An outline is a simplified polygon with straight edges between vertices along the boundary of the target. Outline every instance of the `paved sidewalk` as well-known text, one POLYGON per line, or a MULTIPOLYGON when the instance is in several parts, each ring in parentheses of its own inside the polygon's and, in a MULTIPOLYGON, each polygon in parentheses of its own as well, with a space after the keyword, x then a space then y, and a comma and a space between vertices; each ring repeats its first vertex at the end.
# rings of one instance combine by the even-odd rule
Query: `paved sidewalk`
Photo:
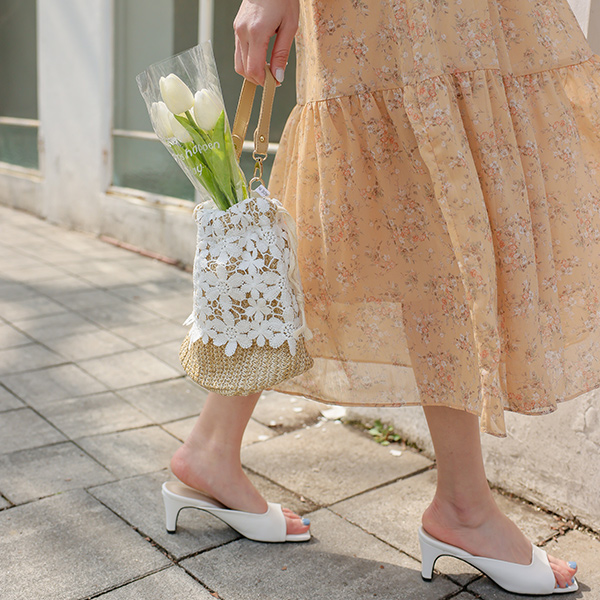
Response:
MULTIPOLYGON (((4 600, 64 600, 94 598, 105 600, 369 600, 443 600, 502 600, 513 598, 459 561, 438 560, 439 575, 429 585, 421 580, 417 536, 419 516, 433 494, 436 473, 432 462, 411 448, 379 446, 361 429, 323 418, 321 411, 329 407, 300 398, 265 392, 246 433, 243 461, 253 481, 269 500, 280 502, 311 518, 313 539, 306 544, 263 544, 245 540, 219 521, 192 509, 181 512, 176 535, 166 534, 160 488, 169 477, 169 458, 189 432, 206 394, 186 378, 178 362, 178 348, 186 330, 181 324, 191 309, 191 274, 102 242, 90 236, 57 228, 29 215, 0 207, 0 598, 4 600)), ((600 539, 533 506, 499 495, 498 501, 534 542, 580 564, 580 591, 568 598, 600 599, 600 539)))

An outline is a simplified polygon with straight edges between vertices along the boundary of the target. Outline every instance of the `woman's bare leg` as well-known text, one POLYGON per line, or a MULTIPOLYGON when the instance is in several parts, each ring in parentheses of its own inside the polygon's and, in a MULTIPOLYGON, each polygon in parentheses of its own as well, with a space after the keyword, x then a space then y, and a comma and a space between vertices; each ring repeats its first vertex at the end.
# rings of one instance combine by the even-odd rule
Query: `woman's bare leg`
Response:
MULTIPOLYGON (((475 555, 498 559, 528 565, 531 560, 531 545, 516 525, 500 511, 494 501, 485 475, 480 440, 478 417, 462 411, 444 407, 424 407, 425 413, 436 453, 438 482, 435 497, 423 515, 422 520, 424 529, 435 538, 463 549, 475 555)), ((571 581, 576 571, 576 566, 549 556, 557 583, 561 587, 566 587, 571 581)))
MULTIPOLYGON (((204 492, 215 498, 229 508, 248 512, 263 513, 267 510, 267 503, 245 474, 241 466, 240 453, 243 434, 261 393, 245 397, 227 397, 214 393, 209 393, 202 411, 188 437, 171 459, 171 470, 177 478, 190 487, 204 492)), ((284 509, 289 534, 303 533, 309 529, 308 525, 303 524, 302 518, 288 509, 284 509)))

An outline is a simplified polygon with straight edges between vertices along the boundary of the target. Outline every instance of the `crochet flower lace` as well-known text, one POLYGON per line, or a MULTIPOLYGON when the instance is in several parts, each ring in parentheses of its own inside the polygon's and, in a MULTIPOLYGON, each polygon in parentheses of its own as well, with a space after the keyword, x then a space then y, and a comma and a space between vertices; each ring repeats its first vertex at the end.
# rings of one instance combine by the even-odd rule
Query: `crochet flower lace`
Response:
POLYGON ((224 211, 215 208, 212 202, 199 205, 194 212, 198 228, 197 246, 194 264, 194 310, 183 325, 190 325, 190 345, 201 339, 205 344, 210 341, 217 346, 225 346, 225 355, 232 356, 238 347, 249 348, 254 342, 261 347, 266 344, 275 349, 287 342, 291 354, 295 356, 297 340, 302 333, 307 340, 312 336, 305 323, 303 295, 297 267, 295 226, 293 220, 277 199, 252 197, 224 211))

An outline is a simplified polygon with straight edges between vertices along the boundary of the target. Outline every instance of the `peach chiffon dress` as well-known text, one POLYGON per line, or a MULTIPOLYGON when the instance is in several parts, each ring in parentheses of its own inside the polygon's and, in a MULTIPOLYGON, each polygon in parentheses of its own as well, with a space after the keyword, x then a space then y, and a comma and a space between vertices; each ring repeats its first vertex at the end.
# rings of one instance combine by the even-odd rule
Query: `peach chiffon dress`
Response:
POLYGON ((591 51, 567 0, 301 0, 301 23, 297 38, 297 104, 290 114, 273 167, 270 188, 297 220, 300 268, 305 292, 307 321, 315 337, 307 344, 316 364, 310 371, 278 386, 278 390, 337 404, 372 406, 435 405, 451 407, 479 415, 482 430, 496 436, 506 436, 504 410, 535 415, 552 412, 559 403, 600 387, 600 57, 591 51))

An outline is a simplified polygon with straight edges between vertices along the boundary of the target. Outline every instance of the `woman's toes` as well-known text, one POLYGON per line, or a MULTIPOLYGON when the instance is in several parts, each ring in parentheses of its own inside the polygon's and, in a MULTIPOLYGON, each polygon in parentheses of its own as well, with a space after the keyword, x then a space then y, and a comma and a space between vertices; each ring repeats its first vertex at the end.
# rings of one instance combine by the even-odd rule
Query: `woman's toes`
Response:
POLYGON ((296 534, 301 534, 306 532, 309 528, 310 522, 309 520, 298 515, 292 511, 284 507, 282 510, 286 519, 287 525, 287 533, 291 535, 296 534))
POLYGON ((291 518, 286 516, 287 529, 287 533, 291 535, 304 533, 309 530, 309 525, 304 525, 302 518, 291 518))
POLYGON ((576 566, 571 566, 575 563, 570 564, 564 561, 548 555, 548 558, 550 565, 553 570, 558 587, 565 588, 572 584, 573 577, 576 571, 576 566))

